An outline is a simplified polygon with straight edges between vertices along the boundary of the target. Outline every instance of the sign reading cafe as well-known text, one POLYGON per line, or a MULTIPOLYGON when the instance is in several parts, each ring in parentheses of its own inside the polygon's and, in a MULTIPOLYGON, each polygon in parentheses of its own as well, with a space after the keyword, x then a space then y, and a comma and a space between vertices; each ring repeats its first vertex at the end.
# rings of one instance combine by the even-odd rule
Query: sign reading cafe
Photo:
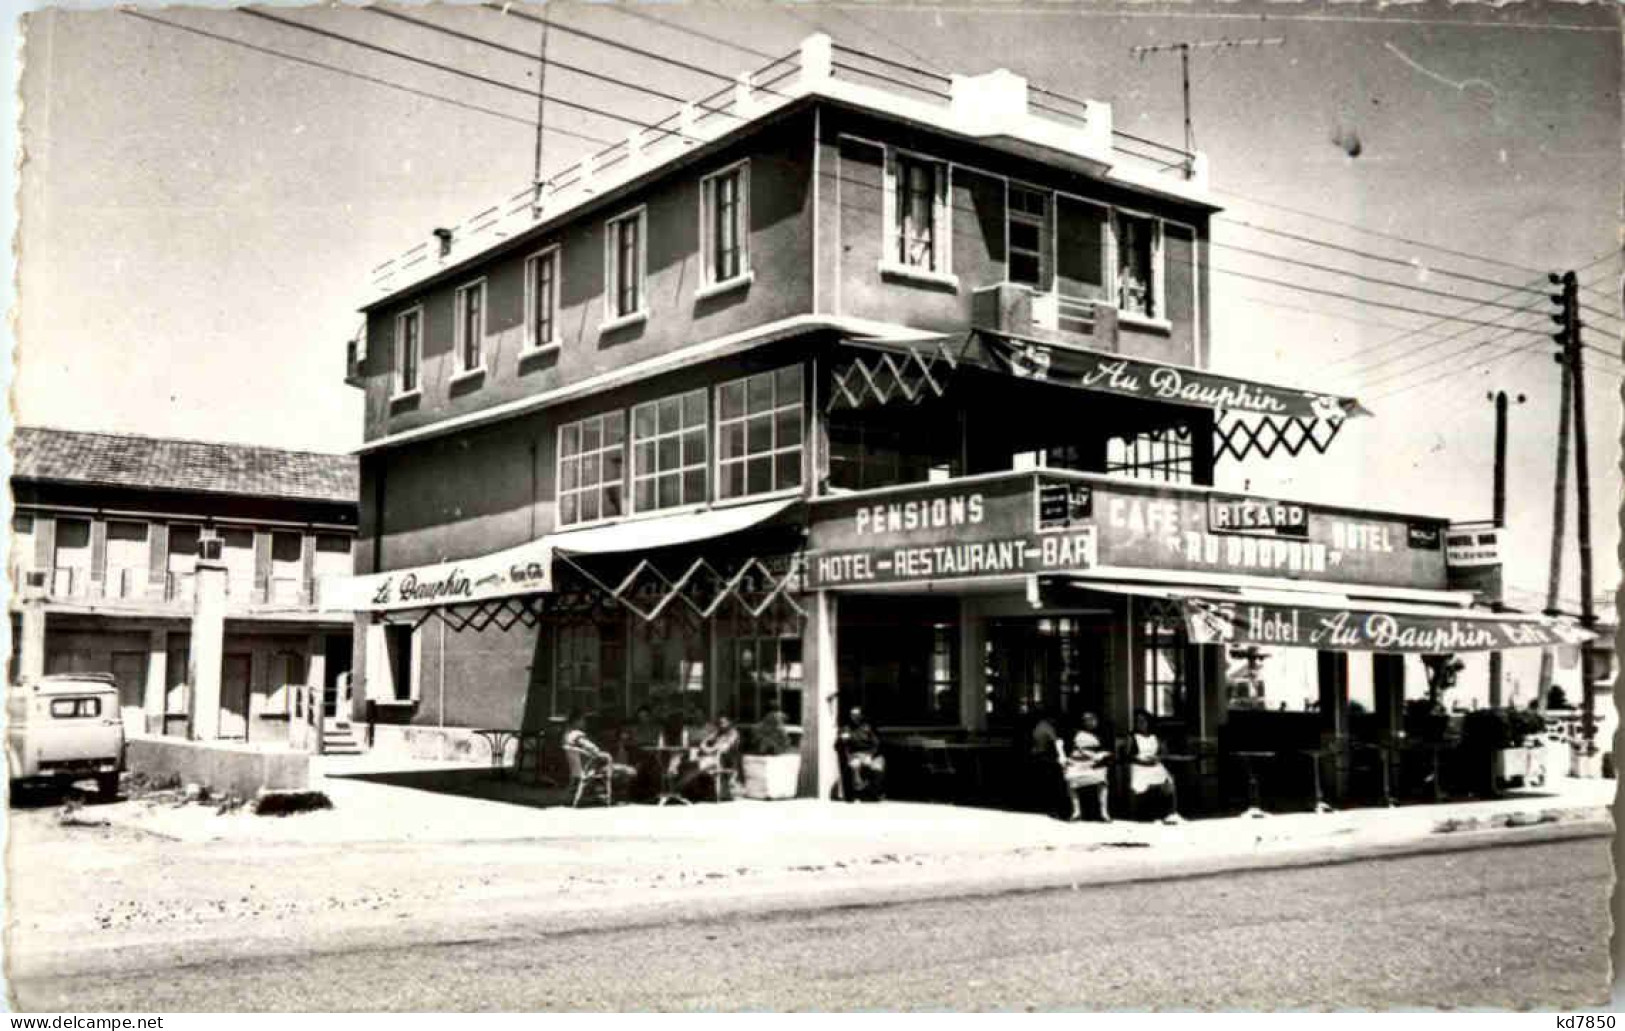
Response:
POLYGON ((491 599, 552 591, 552 545, 535 541, 507 550, 462 561, 396 570, 377 574, 324 581, 321 586, 320 607, 325 610, 382 611, 479 602, 491 599))

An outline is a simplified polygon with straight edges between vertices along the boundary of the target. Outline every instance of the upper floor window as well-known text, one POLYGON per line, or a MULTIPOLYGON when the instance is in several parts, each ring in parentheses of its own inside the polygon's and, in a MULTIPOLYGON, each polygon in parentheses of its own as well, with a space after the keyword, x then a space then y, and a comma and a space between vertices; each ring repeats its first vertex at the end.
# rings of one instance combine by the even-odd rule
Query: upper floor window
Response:
POLYGON ((1119 311, 1151 318, 1164 318, 1164 306, 1162 298, 1162 236, 1160 219, 1118 211, 1113 218, 1117 257, 1117 304, 1119 311))
POLYGON ((704 261, 706 285, 724 284, 745 276, 749 270, 746 233, 749 164, 742 162, 702 179, 702 250, 704 261))
POLYGON ((889 152, 886 185, 886 218, 888 235, 887 262, 907 269, 944 274, 950 271, 948 252, 947 166, 943 163, 908 154, 889 152))
POLYGON ((606 250, 607 312, 611 321, 638 316, 644 313, 645 247, 645 210, 641 208, 607 222, 606 250))
POLYGON ((803 417, 803 375, 801 366, 795 365, 726 383, 718 388, 718 459, 719 497, 726 499, 749 496, 799 486, 802 481, 803 417))
POLYGON ((615 411, 562 426, 558 432, 558 487, 559 523, 563 525, 617 517, 623 514, 625 443, 624 412, 615 411))
POLYGON ((397 394, 407 394, 420 390, 420 380, 422 337, 422 308, 418 307, 397 315, 395 324, 396 378, 395 386, 397 394))
POLYGON ((708 465, 706 391, 702 389, 638 405, 632 409, 633 437, 633 509, 640 512, 704 502, 707 496, 706 476, 708 465))
POLYGON ((1191 426, 1181 423, 1128 436, 1111 437, 1107 441, 1106 472, 1143 480, 1187 484, 1195 482, 1191 426))
POLYGON ((559 294, 559 248, 554 246, 532 255, 525 262, 525 320, 526 334, 524 348, 532 350, 558 346, 557 317, 559 294))
POLYGON ((1027 285, 1039 290, 1048 290, 1049 197, 1045 193, 1012 185, 1008 192, 1008 277, 1009 282, 1027 285))
POLYGON ((485 280, 480 280, 459 288, 455 295, 455 345, 460 373, 483 370, 483 346, 485 334, 485 280))

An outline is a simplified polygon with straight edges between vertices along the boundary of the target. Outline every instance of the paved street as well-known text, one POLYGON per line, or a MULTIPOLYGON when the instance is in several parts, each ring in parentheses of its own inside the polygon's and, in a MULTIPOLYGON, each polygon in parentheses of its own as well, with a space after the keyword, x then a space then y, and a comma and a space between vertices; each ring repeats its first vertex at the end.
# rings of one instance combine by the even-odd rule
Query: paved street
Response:
POLYGON ((1477 1006, 1551 1008, 1606 997, 1609 867, 1606 837, 1282 870, 851 908, 729 914, 712 920, 697 906, 685 921, 549 934, 547 920, 502 926, 447 944, 416 944, 405 924, 392 943, 329 944, 312 954, 294 931, 260 944, 258 955, 211 945, 188 950, 186 962, 146 968, 128 953, 109 977, 26 975, 13 982, 17 1000, 26 1009, 190 1010, 195 1009, 601 1009, 1192 1008, 1477 1006))

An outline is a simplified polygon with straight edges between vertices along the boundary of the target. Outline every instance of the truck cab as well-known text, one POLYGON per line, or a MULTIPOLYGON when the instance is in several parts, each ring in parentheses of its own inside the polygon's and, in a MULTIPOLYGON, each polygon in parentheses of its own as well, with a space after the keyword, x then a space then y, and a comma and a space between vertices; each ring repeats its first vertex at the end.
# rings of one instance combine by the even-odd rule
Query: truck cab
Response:
POLYGON ((18 783, 52 781, 63 784, 94 777, 99 795, 108 802, 116 798, 123 762, 125 738, 119 706, 118 686, 112 674, 47 675, 36 681, 9 687, 7 699, 7 757, 9 778, 14 788, 18 783))

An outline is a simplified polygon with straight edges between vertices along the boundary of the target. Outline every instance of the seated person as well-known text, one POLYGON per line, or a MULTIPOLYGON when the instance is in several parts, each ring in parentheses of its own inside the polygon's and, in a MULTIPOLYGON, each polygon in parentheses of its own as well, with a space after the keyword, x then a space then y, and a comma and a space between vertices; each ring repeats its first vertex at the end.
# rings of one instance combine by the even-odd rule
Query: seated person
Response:
POLYGON ((1028 754, 1028 768, 1031 804, 1036 804, 1039 811, 1058 818, 1061 812, 1060 805, 1066 792, 1063 770, 1066 755, 1054 722, 1047 714, 1041 712, 1036 715, 1030 731, 1030 746, 1028 754))
POLYGON ((1110 752, 1102 746, 1098 733, 1098 720, 1093 712, 1085 712, 1081 719, 1081 728, 1074 737, 1064 765, 1064 777, 1072 805, 1070 821, 1082 820, 1082 796, 1086 790, 1093 788, 1097 798, 1102 822, 1111 823, 1108 800, 1108 768, 1111 757, 1110 752))
POLYGON ((566 730, 563 740, 564 747, 576 750, 580 755, 584 773, 597 772, 606 766, 610 768, 615 787, 620 788, 636 774, 636 770, 629 765, 616 762, 611 754, 598 746, 588 736, 584 728, 585 718, 579 709, 572 709, 567 719, 566 730))
POLYGON ((708 782, 714 798, 720 794, 719 778, 724 767, 732 768, 740 743, 740 737, 730 718, 724 715, 719 717, 716 722, 708 727, 695 751, 695 760, 678 781, 678 791, 686 795, 703 780, 708 782))
POLYGON ((841 729, 837 741, 837 748, 842 760, 844 794, 848 802, 866 796, 883 801, 886 766, 879 738, 859 707, 855 707, 849 711, 847 725, 841 729))
POLYGON ((1173 779, 1160 759, 1162 748, 1160 740, 1153 730, 1150 713, 1140 709, 1135 716, 1134 733, 1130 741, 1130 756, 1129 760, 1130 788, 1135 814, 1139 814, 1142 803, 1153 795, 1166 802, 1166 815, 1163 822, 1172 824, 1183 822, 1177 811, 1176 787, 1173 779))

